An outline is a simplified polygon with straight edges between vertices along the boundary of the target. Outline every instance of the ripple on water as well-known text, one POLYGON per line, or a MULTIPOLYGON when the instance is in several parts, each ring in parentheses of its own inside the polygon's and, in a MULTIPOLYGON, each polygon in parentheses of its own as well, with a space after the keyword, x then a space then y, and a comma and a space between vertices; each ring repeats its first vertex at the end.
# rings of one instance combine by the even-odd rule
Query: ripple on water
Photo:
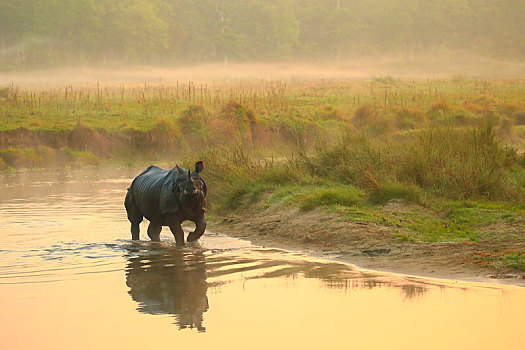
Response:
POLYGON ((115 249, 113 245, 90 243, 61 242, 50 246, 37 249, 19 250, 3 250, 0 255, 0 284, 10 284, 39 283, 65 280, 74 278, 74 276, 114 271, 122 268, 121 250, 115 249))
POLYGON ((181 264, 191 260, 196 251, 205 254, 217 254, 221 252, 228 252, 251 246, 249 242, 238 240, 215 234, 208 234, 200 240, 210 244, 211 250, 199 244, 182 248, 174 246, 174 242, 171 239, 158 244, 147 241, 135 241, 120 239, 109 243, 103 242, 95 242, 91 243, 71 241, 59 242, 36 248, 22 249, 6 249, 0 250, 0 284, 12 284, 54 282, 74 278, 75 276, 102 273, 118 270, 123 270, 127 260, 133 257, 163 256, 169 266, 173 254, 181 254, 181 264))

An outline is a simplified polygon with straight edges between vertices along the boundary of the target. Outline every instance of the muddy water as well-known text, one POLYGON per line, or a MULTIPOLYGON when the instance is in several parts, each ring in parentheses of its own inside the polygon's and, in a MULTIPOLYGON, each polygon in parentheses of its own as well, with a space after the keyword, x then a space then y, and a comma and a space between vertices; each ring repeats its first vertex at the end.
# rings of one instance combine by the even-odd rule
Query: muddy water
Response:
POLYGON ((308 258, 300 254, 254 246, 247 242, 208 232, 195 247, 175 248, 169 230, 164 229, 161 244, 130 241, 123 202, 126 187, 139 169, 121 169, 112 171, 91 170, 48 173, 32 173, 3 177, 0 194, 0 348, 5 349, 73 349, 177 347, 250 348, 418 348, 497 349, 522 348, 525 338, 525 288, 422 279, 360 270, 348 265, 308 258))

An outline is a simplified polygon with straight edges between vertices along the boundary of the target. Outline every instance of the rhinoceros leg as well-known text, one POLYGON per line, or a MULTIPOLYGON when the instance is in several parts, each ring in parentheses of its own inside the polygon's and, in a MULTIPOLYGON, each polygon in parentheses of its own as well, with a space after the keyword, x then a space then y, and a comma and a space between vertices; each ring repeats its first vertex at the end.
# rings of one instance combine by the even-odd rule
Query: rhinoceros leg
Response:
POLYGON ((169 225, 171 231, 174 236, 176 243, 177 246, 183 246, 184 244, 184 232, 181 226, 181 223, 177 221, 171 221, 169 225))
POLYGON ((133 240, 139 240, 140 228, 139 224, 143 221, 143 215, 141 214, 139 209, 137 208, 132 199, 131 193, 128 191, 125 198, 125 206, 127 213, 128 219, 131 223, 131 231, 133 240))
POLYGON ((132 221, 131 226, 132 240, 139 240, 140 232, 140 228, 139 223, 133 222, 132 221))
POLYGON ((147 231, 148 235, 152 241, 159 242, 160 240, 160 233, 162 229, 162 226, 158 224, 151 222, 150 223, 147 231))
POLYGON ((187 238, 188 242, 196 241, 202 236, 205 231, 206 227, 206 215, 204 212, 201 217, 200 217, 195 221, 196 227, 194 231, 195 232, 190 233, 187 238))

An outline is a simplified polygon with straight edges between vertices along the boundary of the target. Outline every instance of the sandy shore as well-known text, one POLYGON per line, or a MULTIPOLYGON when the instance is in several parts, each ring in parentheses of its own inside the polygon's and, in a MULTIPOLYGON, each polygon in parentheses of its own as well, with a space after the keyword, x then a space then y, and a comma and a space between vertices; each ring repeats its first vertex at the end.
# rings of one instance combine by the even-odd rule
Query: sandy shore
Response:
POLYGON ((503 251, 511 251, 525 248, 525 230, 516 227, 515 238, 511 241, 451 242, 440 242, 434 243, 401 241, 392 235, 389 227, 367 222, 350 222, 341 220, 336 216, 317 210, 302 212, 295 208, 268 208, 260 211, 246 211, 225 217, 221 222, 213 223, 210 227, 213 231, 248 240, 258 245, 303 252, 307 255, 354 264, 361 268, 409 275, 488 283, 500 283, 525 286, 525 273, 507 270, 499 270, 483 263, 474 257, 490 252, 503 251))

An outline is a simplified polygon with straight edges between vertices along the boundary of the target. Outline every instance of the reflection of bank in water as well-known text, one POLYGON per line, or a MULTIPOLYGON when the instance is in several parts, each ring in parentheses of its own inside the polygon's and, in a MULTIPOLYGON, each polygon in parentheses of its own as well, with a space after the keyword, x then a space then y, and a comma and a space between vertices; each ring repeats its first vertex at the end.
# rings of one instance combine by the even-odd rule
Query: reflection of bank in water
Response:
POLYGON ((430 281, 422 281, 405 276, 397 276, 358 269, 350 265, 308 258, 302 255, 279 250, 254 247, 235 249, 221 249, 179 248, 157 245, 134 243, 139 245, 129 249, 126 282, 132 299, 138 303, 137 311, 148 314, 166 314, 175 316, 176 322, 180 329, 194 328, 204 333, 203 315, 209 308, 207 295, 208 287, 219 293, 222 285, 241 281, 243 288, 246 281, 262 279, 275 280, 315 279, 321 282, 320 287, 349 291, 354 290, 383 288, 399 290, 404 300, 422 297, 433 283, 430 281))
POLYGON ((140 312, 150 314, 169 314, 175 316, 176 322, 180 329, 187 328, 195 328, 199 331, 204 332, 203 319, 203 313, 208 310, 208 306, 205 257, 202 251, 178 249, 165 249, 145 255, 129 256, 126 271, 126 284, 130 288, 129 293, 134 301, 140 304, 136 307, 140 312))
POLYGON ((423 280, 406 276, 362 270, 354 266, 346 264, 309 258, 302 255, 276 249, 258 248, 253 248, 241 254, 237 250, 207 257, 207 281, 209 286, 218 286, 239 279, 245 281, 263 279, 287 279, 294 280, 299 278, 319 280, 324 288, 344 290, 346 291, 364 289, 384 288, 401 291, 402 297, 406 300, 423 297, 431 285, 440 286, 439 283, 435 283, 430 280, 423 280))

